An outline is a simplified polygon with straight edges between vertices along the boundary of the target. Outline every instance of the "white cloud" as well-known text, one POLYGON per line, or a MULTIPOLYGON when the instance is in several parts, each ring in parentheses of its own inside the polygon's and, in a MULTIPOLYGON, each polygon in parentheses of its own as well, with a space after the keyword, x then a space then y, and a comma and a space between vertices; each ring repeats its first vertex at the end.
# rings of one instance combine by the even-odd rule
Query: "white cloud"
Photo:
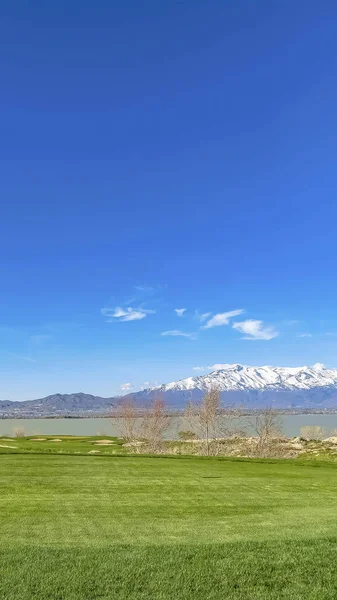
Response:
POLYGON ((127 314, 121 317, 119 320, 123 322, 138 320, 140 320, 146 317, 148 313, 141 311, 134 310, 131 307, 127 309, 127 314))
POLYGON ((326 332, 325 335, 328 336, 336 337, 337 335, 337 333, 331 332, 326 332))
POLYGON ((191 333, 185 333, 179 330, 171 330, 160 333, 163 336, 179 336, 188 338, 193 339, 195 339, 195 334, 191 333))
POLYGON ((134 386, 130 383, 123 383, 125 384, 121 384, 121 386, 120 386, 122 391, 130 391, 133 387, 134 386))
POLYGON ((313 365, 312 366, 313 369, 320 371, 326 368, 326 365, 323 363, 318 362, 313 365))
POLYGON ((102 309, 103 314, 104 314, 107 316, 116 318, 125 316, 127 313, 124 309, 120 307, 116 307, 115 309, 102 309))
POLYGON ((264 326, 263 321, 250 319, 248 320, 234 323, 232 327, 236 329, 242 333, 247 334, 241 339, 254 340, 270 340, 278 336, 280 334, 271 326, 264 326))
POLYGON ((207 369, 214 370, 219 370, 226 369, 232 365, 225 363, 217 363, 213 365, 207 367, 207 369))
POLYGON ((238 309, 236 310, 235 310, 223 313, 219 313, 217 314, 213 317, 203 326, 202 325, 202 329, 207 329, 220 326, 226 325, 228 324, 230 319, 243 313, 245 311, 242 309, 238 309))
POLYGON ((303 333, 299 334, 295 337, 302 338, 311 338, 312 336, 312 334, 310 333, 303 333))
POLYGON ((178 317, 182 317, 184 313, 185 313, 187 309, 185 308, 175 308, 174 310, 176 313, 178 317))
POLYGON ((104 316, 108 318, 108 322, 113 322, 114 319, 124 322, 144 319, 148 314, 152 314, 156 311, 147 309, 141 307, 136 309, 129 307, 125 309, 118 306, 114 308, 102 308, 101 312, 104 316))
POLYGON ((202 366, 197 366, 192 368, 194 369, 192 370, 199 371, 203 371, 206 369, 202 366))

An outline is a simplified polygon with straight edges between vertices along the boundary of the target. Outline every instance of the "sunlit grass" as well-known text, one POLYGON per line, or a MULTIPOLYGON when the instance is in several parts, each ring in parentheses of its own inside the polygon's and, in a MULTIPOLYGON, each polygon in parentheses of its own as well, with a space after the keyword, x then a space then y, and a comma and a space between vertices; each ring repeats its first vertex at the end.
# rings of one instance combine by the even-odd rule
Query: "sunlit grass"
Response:
POLYGON ((1 562, 0 595, 1 600, 122 600, 221 599, 335 599, 337 595, 337 576, 334 569, 337 552, 337 470, 334 465, 313 463, 240 461, 191 458, 156 458, 138 457, 38 455, 0 455, 0 558, 1 562))

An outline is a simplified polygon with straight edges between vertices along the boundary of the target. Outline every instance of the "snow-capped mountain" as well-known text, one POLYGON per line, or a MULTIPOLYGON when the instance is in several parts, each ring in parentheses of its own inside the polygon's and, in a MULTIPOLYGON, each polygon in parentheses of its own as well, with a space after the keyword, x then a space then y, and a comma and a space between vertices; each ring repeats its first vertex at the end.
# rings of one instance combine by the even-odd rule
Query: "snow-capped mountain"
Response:
POLYGON ((157 395, 161 395, 169 405, 182 406, 190 399, 199 399, 208 389, 217 388, 221 393, 224 403, 234 403, 254 407, 270 404, 284 408, 322 408, 337 408, 337 369, 329 369, 318 363, 310 367, 275 367, 269 366, 255 367, 236 364, 232 365, 225 365, 220 369, 203 376, 192 377, 145 390, 132 395, 139 401, 145 398, 149 399, 157 395))
POLYGON ((337 385, 337 370, 327 369, 322 364, 318 363, 310 367, 273 367, 269 366, 255 367, 245 366, 237 364, 231 365, 227 365, 223 368, 203 376, 192 377, 160 386, 152 389, 159 389, 164 392, 171 390, 191 390, 195 388, 199 388, 204 391, 216 387, 221 391, 250 389, 259 390, 267 388, 283 388, 292 389, 296 388, 305 389, 330 385, 337 385))
MULTIPOLYGON (((152 399, 159 396, 164 398, 166 405, 173 408, 183 408, 189 400, 199 400, 206 391, 215 388, 219 389, 224 405, 237 405, 248 408, 259 408, 270 404, 280 408, 307 409, 337 409, 337 370, 327 368, 318 363, 311 367, 299 367, 293 368, 264 366, 256 367, 237 365, 223 365, 223 368, 202 376, 192 377, 134 393, 128 395, 140 406, 144 406, 152 399)), ((93 416, 110 414, 113 407, 120 401, 117 397, 105 398, 82 393, 74 394, 56 394, 41 399, 17 402, 9 401, 0 401, 0 418, 46 416, 93 416)))

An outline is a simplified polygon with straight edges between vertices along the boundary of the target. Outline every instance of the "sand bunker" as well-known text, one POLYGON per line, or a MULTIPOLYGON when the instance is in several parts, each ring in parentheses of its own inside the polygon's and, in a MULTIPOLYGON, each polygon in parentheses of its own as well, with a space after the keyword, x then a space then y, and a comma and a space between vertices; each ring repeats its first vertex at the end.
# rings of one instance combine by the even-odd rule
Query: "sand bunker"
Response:
POLYGON ((87 453, 89 454, 97 454, 101 452, 97 450, 96 450, 92 450, 87 453))
POLYGON ((100 445, 110 445, 114 444, 114 441, 106 439, 102 439, 104 440, 97 440, 95 443, 95 444, 100 445))
POLYGON ((48 441, 53 442, 62 442, 62 439, 58 438, 54 438, 56 439, 51 439, 48 441))
POLYGON ((0 444, 0 447, 4 448, 8 448, 15 449, 17 448, 17 446, 13 446, 4 444, 0 444))

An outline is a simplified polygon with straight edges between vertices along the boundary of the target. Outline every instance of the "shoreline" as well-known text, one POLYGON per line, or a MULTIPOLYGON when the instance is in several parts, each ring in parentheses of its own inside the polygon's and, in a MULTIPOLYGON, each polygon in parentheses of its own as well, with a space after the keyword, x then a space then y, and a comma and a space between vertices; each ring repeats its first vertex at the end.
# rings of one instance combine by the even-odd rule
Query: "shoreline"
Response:
MULTIPOLYGON (((107 419, 111 420, 119 418, 117 415, 102 413, 92 413, 56 414, 36 415, 32 414, 26 415, 20 415, 11 413, 13 414, 0 414, 0 420, 18 420, 45 419, 49 420, 66 419, 107 419)), ((281 416, 300 415, 333 415, 337 414, 337 409, 279 409, 275 408, 274 412, 281 416)), ((236 414, 239 418, 246 416, 255 415, 264 410, 263 407, 254 409, 243 409, 236 414)), ((184 409, 167 411, 166 415, 173 417, 184 417, 184 409)), ((141 418, 143 413, 139 411, 138 417, 141 418)))

